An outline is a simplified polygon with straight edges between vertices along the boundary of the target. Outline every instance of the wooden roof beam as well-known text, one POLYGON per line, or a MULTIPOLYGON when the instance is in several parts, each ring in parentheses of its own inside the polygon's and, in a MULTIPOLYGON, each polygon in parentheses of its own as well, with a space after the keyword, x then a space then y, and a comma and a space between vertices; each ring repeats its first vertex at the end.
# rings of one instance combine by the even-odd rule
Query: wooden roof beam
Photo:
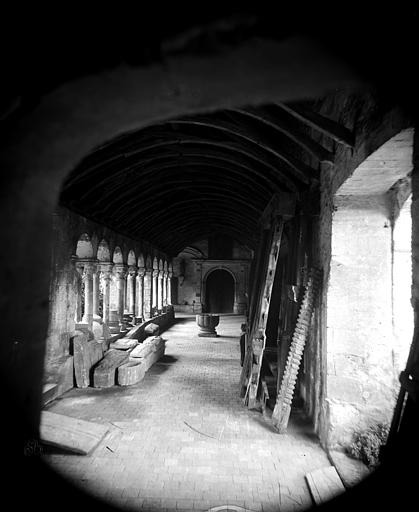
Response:
POLYGON ((253 118, 269 126, 282 133, 297 144, 304 149, 321 162, 330 164, 334 164, 334 154, 303 133, 297 133, 293 128, 289 126, 281 120, 277 119, 266 109, 262 107, 255 108, 238 109, 234 109, 233 111, 253 118))
POLYGON ((355 143, 355 137, 353 133, 342 125, 315 112, 300 107, 290 106, 283 103, 278 103, 277 105, 300 121, 316 130, 320 131, 331 138, 335 141, 348 147, 353 148, 355 143))
POLYGON ((316 182, 318 177, 316 170, 305 164, 294 157, 280 150, 273 144, 265 142, 257 132, 249 129, 244 130, 232 123, 220 120, 213 120, 212 118, 203 116, 196 116, 189 119, 177 119, 169 121, 172 124, 180 124, 200 126, 221 131, 245 140, 251 143, 255 146, 273 155, 283 162, 293 171, 294 175, 301 181, 306 184, 313 181, 316 182))

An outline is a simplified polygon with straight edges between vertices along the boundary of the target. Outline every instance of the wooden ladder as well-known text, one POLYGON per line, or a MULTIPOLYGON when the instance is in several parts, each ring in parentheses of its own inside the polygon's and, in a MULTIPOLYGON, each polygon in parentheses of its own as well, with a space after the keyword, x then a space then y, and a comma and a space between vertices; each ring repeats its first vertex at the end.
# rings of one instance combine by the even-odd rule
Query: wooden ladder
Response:
POLYGON ((262 282, 261 293, 259 297, 257 310, 253 329, 250 334, 251 340, 251 346, 249 346, 248 355, 246 363, 251 366, 250 374, 244 399, 244 403, 251 409, 258 408, 260 404, 258 398, 258 392, 262 363, 266 340, 265 333, 271 297, 272 288, 276 272, 284 223, 283 219, 279 218, 275 223, 273 233, 267 265, 264 271, 264 279, 262 282))

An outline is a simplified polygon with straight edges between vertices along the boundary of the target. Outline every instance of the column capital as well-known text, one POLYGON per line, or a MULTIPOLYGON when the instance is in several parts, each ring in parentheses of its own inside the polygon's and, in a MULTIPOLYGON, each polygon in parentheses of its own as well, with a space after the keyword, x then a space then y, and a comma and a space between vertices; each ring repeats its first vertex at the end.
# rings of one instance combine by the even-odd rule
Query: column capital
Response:
POLYGON ((169 273, 165 271, 163 274, 163 277, 167 279, 169 274, 169 273))
POLYGON ((168 274, 168 278, 170 278, 170 280, 173 276, 174 275, 172 271, 169 271, 168 274))
POLYGON ((97 270, 97 265, 98 261, 97 260, 87 259, 79 259, 76 263, 76 268, 81 275, 83 279, 87 279, 92 277, 93 275, 97 270))
POLYGON ((124 264, 114 264, 114 271, 119 278, 123 279, 126 277, 127 273, 127 266, 124 264))
POLYGON ((159 279, 163 279, 164 275, 164 273, 161 269, 159 272, 158 270, 158 277, 159 279))
POLYGON ((104 276, 109 276, 110 278, 110 275, 112 272, 114 264, 110 262, 99 262, 98 266, 98 270, 103 273, 104 276))
POLYGON ((143 267, 139 267, 137 273, 138 276, 140 277, 144 277, 145 273, 146 273, 146 269, 143 267))
POLYGON ((76 269, 84 273, 92 273, 96 271, 98 263, 99 263, 97 259, 89 258, 79 258, 75 260, 76 269))
POLYGON ((159 277, 159 270, 153 270, 152 272, 152 276, 155 277, 159 277))
POLYGON ((134 265, 130 265, 128 268, 128 274, 133 277, 135 277, 137 273, 137 267, 134 265))

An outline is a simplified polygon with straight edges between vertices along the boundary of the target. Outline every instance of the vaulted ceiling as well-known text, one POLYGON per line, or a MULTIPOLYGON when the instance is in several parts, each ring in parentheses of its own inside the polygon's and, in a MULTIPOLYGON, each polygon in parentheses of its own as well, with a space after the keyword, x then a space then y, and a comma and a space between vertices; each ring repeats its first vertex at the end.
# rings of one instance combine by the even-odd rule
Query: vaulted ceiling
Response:
POLYGON ((88 155, 70 175, 64 184, 61 195, 61 203, 71 209, 133 238, 146 240, 170 255, 175 255, 196 240, 218 233, 230 236, 250 248, 254 248, 257 239, 258 221, 273 194, 282 191, 298 194, 319 187, 319 163, 333 164, 333 153, 316 142, 309 134, 314 131, 322 134, 340 144, 353 146, 352 134, 344 127, 315 113, 308 104, 302 105, 270 104, 265 106, 240 108, 173 119, 126 134, 101 146, 88 155))

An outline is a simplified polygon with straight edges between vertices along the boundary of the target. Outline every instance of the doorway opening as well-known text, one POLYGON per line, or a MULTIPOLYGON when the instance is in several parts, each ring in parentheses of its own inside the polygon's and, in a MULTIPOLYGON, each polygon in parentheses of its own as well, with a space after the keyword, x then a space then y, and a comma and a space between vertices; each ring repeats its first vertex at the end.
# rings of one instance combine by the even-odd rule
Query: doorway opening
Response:
POLYGON ((206 311, 210 313, 233 313, 234 307, 234 301, 235 285, 233 277, 228 271, 221 269, 217 269, 210 273, 206 281, 206 298, 205 296, 206 311))

